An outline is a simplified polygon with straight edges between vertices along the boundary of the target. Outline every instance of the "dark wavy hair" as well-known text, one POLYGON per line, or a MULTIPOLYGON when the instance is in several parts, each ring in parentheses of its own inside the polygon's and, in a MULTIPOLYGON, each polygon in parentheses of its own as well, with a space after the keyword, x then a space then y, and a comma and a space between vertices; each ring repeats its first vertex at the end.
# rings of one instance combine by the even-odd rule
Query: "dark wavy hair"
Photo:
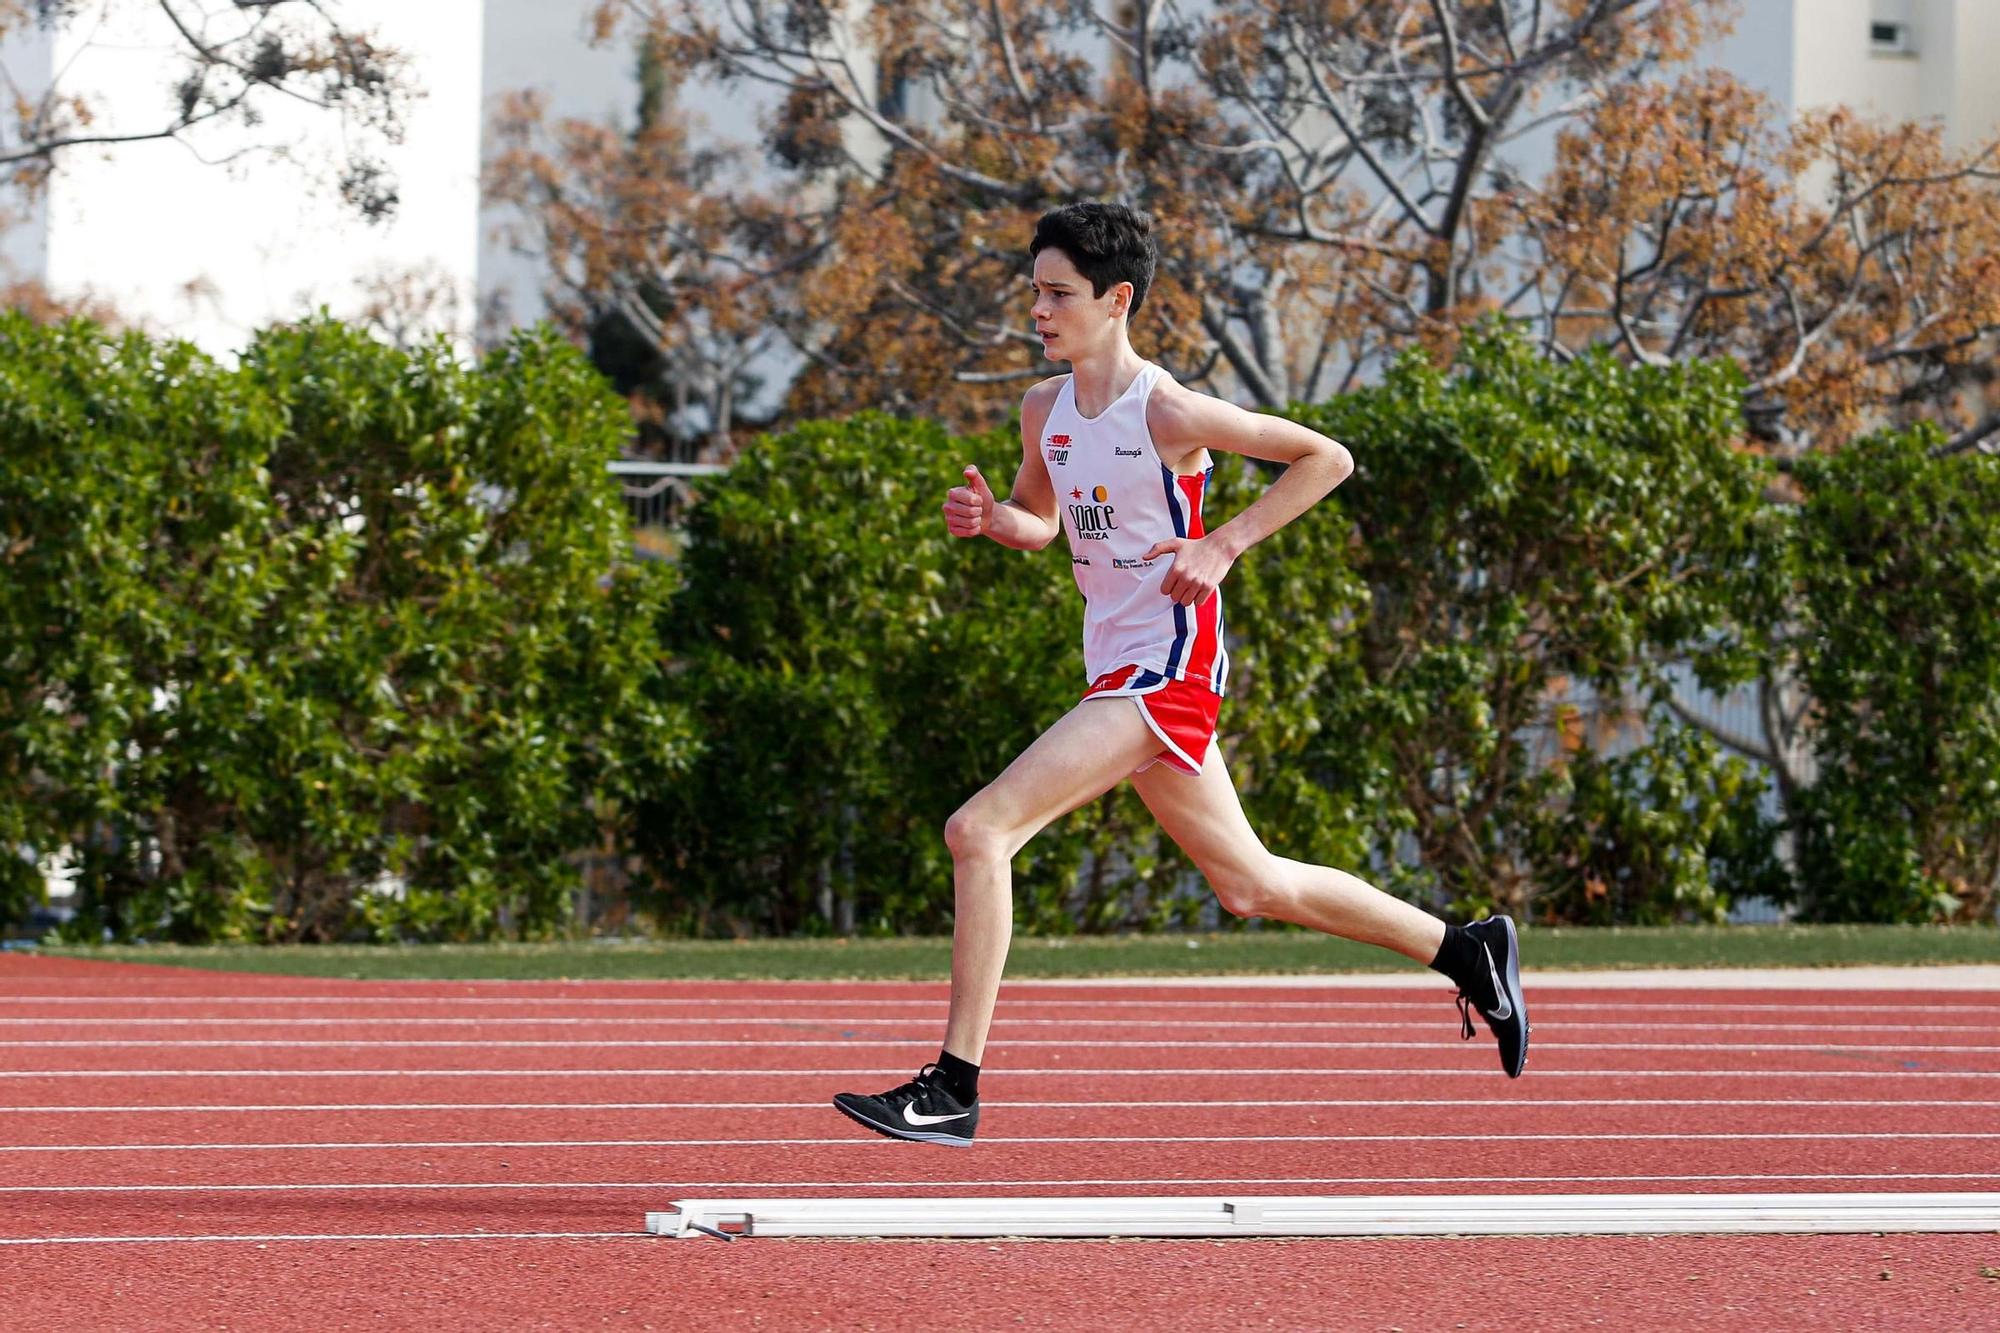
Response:
POLYGON ((1131 282, 1134 291, 1127 317, 1136 316, 1152 283, 1157 265, 1157 252, 1148 218, 1124 205, 1080 201, 1049 210, 1038 220, 1030 249, 1031 260, 1047 248, 1059 249, 1092 284, 1093 295, 1100 298, 1118 282, 1131 282))

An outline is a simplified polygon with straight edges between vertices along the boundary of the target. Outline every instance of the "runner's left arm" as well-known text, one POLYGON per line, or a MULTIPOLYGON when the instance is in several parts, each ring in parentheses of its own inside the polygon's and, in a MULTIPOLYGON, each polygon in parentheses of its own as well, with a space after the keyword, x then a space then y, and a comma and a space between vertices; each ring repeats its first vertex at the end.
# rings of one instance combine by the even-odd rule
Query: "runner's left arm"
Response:
POLYGON ((1241 554, 1300 515, 1353 473, 1353 458, 1343 444, 1298 423, 1270 415, 1253 413, 1214 397, 1169 384, 1148 403, 1147 423, 1158 452, 1180 458, 1202 447, 1284 464, 1286 470, 1256 501, 1226 523, 1199 539, 1171 538, 1157 544, 1147 558, 1172 552, 1175 565, 1163 585, 1163 593, 1184 605, 1198 605, 1213 593, 1241 554))

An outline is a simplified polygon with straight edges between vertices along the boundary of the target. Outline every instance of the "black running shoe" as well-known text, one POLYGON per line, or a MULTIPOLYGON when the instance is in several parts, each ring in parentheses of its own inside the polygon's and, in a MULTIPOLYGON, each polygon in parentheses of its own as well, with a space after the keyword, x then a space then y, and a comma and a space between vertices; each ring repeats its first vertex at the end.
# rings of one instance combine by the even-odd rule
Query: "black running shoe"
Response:
POLYGON ((925 1065, 914 1080, 877 1096, 843 1092, 832 1099, 834 1107, 856 1122, 880 1134, 897 1139, 962 1147, 971 1146, 979 1118, 978 1103, 961 1104, 943 1085, 935 1065, 925 1065))
POLYGON ((1502 1068, 1511 1079, 1521 1076, 1525 1063, 1531 1029, 1519 980, 1518 941, 1515 925, 1508 917, 1495 917, 1463 927, 1467 935, 1482 947, 1486 976, 1473 979, 1473 986, 1460 988, 1457 998, 1462 1020, 1462 1038, 1468 1040, 1476 1034, 1470 1015, 1474 1007, 1497 1038, 1502 1068))

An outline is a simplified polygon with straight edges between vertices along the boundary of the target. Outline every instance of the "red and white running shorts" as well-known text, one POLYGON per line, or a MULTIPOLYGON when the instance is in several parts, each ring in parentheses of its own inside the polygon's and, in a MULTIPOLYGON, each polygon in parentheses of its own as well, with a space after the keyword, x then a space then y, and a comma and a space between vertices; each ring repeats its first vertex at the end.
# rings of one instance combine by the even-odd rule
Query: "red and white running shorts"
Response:
POLYGON ((1098 677, 1082 697, 1131 697, 1145 720, 1162 745, 1161 751, 1134 772, 1142 772, 1160 762, 1191 776, 1198 776, 1216 732, 1221 696, 1202 683, 1164 677, 1129 664, 1098 677))

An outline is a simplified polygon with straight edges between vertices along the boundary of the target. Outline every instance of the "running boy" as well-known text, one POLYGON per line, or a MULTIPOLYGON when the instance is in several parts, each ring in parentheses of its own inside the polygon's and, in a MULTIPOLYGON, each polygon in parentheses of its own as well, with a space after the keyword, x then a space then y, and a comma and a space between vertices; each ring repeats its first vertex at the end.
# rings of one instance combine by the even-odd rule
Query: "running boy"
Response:
POLYGON ((1454 927, 1344 871, 1279 858, 1266 850, 1246 820, 1213 735, 1229 668, 1219 588, 1239 556, 1314 504, 1353 472, 1345 447, 1297 423, 1248 411, 1184 387, 1133 351, 1127 333, 1155 275, 1156 253, 1147 222, 1124 206, 1082 202, 1054 209, 1039 220, 1033 240, 1033 321, 1048 360, 1069 362, 1071 373, 1041 381, 1025 394, 1021 416, 1023 457, 1008 500, 999 503, 974 466, 942 505, 947 529, 958 538, 985 536, 1014 549, 1039 550, 1064 533, 1085 601, 1084 652, 1088 688, 1079 702, 948 820, 944 834, 954 860, 956 913, 949 1014, 941 1054, 912 1081, 879 1095, 838 1094, 833 1105, 866 1128, 901 1139, 969 1147, 978 1123, 977 1080, 1012 929, 1011 858, 1043 827, 1129 778, 1164 831, 1193 861, 1231 914, 1287 921, 1396 950, 1443 973, 1458 986, 1463 1037, 1471 1038, 1474 1007, 1498 1039, 1501 1067, 1513 1078, 1523 1070, 1529 1033, 1513 923, 1505 917, 1454 927), (1206 529, 1201 507, 1216 449, 1283 464, 1287 469, 1257 501, 1219 528, 1206 529))

